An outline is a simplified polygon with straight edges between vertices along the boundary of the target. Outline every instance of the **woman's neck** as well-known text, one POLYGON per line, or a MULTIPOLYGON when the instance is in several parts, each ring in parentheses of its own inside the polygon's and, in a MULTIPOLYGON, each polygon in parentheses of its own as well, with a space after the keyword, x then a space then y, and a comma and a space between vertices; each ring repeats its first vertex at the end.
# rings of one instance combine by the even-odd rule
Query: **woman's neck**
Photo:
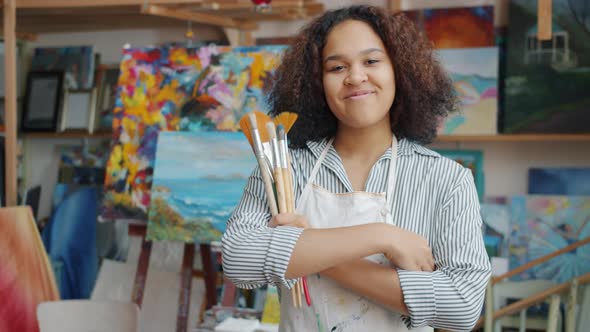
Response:
POLYGON ((340 157, 344 159, 364 160, 372 164, 391 146, 393 135, 389 123, 375 127, 361 129, 339 126, 333 144, 340 157))

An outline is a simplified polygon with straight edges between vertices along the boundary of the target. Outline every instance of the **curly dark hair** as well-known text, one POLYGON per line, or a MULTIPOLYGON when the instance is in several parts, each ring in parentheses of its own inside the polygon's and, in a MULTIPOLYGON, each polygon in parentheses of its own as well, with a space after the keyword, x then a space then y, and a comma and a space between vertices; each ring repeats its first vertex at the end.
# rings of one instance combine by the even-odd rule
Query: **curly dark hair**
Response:
POLYGON ((298 114, 298 119, 289 133, 291 147, 301 147, 308 141, 318 141, 336 134, 337 120, 330 110, 325 97, 322 80, 322 53, 329 33, 333 27, 346 20, 357 20, 367 23, 381 37, 395 72, 396 95, 390 111, 392 130, 398 139, 405 138, 424 144, 431 143, 436 136, 438 124, 451 112, 456 110, 457 99, 452 82, 433 55, 432 43, 418 31, 413 23, 402 14, 391 14, 378 7, 360 5, 329 11, 311 22, 300 32, 284 55, 269 91, 270 116, 274 116, 282 112, 293 112, 298 114))

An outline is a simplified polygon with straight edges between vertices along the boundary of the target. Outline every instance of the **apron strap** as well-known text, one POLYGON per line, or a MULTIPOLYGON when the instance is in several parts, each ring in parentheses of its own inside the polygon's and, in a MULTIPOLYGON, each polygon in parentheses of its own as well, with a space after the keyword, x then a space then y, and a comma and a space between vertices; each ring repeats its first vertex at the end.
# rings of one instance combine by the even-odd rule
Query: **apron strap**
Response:
POLYGON ((388 181, 386 193, 386 197, 387 211, 389 215, 392 215, 394 210, 392 205, 396 182, 397 178, 396 174, 397 164, 398 144, 397 139, 394 134, 393 137, 391 147, 391 156, 390 165, 388 173, 388 181))
POLYGON ((331 138, 328 142, 325 148, 324 148, 313 169, 308 180, 308 184, 309 183, 315 180, 315 176, 316 176, 322 164, 322 163, 326 156, 329 150, 332 145, 334 138, 331 138))
POLYGON ((296 211, 300 204, 305 201, 307 197, 310 190, 310 184, 314 181, 317 174, 318 173, 323 161, 325 158, 329 150, 332 145, 334 138, 331 138, 328 142, 326 146, 319 157, 314 166, 300 197, 298 206, 296 207, 296 211))

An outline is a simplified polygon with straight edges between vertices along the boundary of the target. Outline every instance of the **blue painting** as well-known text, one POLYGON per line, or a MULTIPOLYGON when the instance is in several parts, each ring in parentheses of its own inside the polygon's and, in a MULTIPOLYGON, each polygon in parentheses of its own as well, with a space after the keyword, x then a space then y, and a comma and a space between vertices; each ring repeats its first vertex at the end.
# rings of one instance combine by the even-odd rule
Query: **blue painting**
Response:
POLYGON ((157 144, 154 176, 151 195, 147 236, 151 240, 164 240, 203 243, 218 241, 225 230, 227 221, 241 197, 248 178, 256 164, 250 145, 241 132, 231 132, 210 131, 206 132, 161 132, 157 144))
MULTIPOLYGON (((551 253, 590 236, 590 196, 560 196, 532 195, 530 196, 513 196, 511 203, 511 213, 512 217, 509 249, 510 253, 510 270, 551 253)), ((567 282, 574 277, 590 272, 590 246, 586 245, 554 258, 522 273, 513 279, 517 280, 538 279, 552 280, 557 283, 567 282)))
POLYGON ((448 135, 492 135, 497 133, 498 95, 498 69, 499 55, 497 47, 485 47, 481 48, 443 49, 436 50, 440 62, 453 81, 454 87, 460 102, 460 112, 449 116, 439 129, 439 134, 448 135))
POLYGON ((590 196, 590 168, 534 168, 529 169, 528 186, 528 194, 566 195, 585 195, 590 196))
POLYGON ((508 257, 508 239, 510 235, 510 206, 505 204, 499 204, 483 202, 481 204, 480 213, 483 223, 484 244, 489 257, 508 257))

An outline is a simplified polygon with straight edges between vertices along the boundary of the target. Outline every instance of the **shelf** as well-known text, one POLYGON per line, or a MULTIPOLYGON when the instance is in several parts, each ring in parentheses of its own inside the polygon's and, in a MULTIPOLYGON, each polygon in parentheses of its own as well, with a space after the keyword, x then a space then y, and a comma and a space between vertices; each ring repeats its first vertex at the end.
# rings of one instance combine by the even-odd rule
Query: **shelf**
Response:
POLYGON ((448 142, 553 142, 558 141, 565 142, 590 141, 590 134, 500 134, 496 135, 440 135, 435 141, 435 143, 448 142))
POLYGON ((97 131, 91 134, 86 131, 80 130, 72 131, 58 132, 32 132, 22 133, 23 138, 112 138, 112 131, 97 131))
MULTIPOLYGON (((564 142, 581 142, 590 141, 590 134, 503 134, 496 135, 442 135, 437 138, 434 143, 455 142, 553 142, 557 141, 564 142)), ((76 131, 73 130, 64 132, 33 132, 23 133, 22 136, 26 138, 112 138, 112 131, 98 131, 92 134, 85 131, 76 131)))
POLYGON ((195 29, 201 25, 252 30, 257 28, 257 23, 263 21, 290 21, 312 17, 325 11, 323 3, 316 0, 295 1, 291 0, 278 0, 272 1, 271 10, 264 11, 254 10, 255 6, 249 1, 221 0, 63 0, 16 0, 18 3, 16 13, 16 22, 18 22, 19 33, 31 35, 50 32, 85 31, 163 27, 186 27, 186 22, 190 21, 196 24, 195 29))

